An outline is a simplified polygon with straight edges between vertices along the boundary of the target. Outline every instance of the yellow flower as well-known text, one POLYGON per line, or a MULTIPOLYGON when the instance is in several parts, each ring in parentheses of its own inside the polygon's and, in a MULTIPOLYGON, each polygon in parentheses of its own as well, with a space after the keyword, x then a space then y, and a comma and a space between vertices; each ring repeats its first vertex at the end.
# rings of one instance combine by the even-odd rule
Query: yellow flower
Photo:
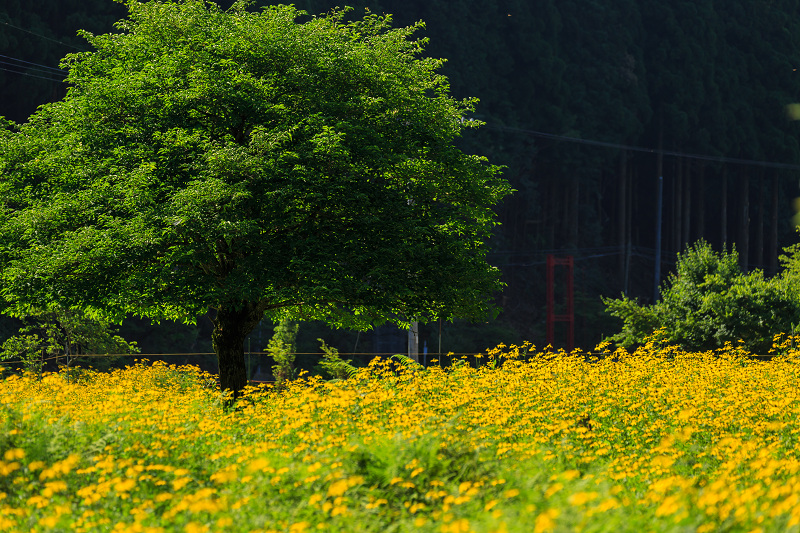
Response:
POLYGON ((545 492, 544 494, 545 498, 549 498, 554 494, 560 491, 565 486, 561 483, 555 483, 549 487, 548 488, 545 492))
POLYGON ((249 472, 254 472, 266 470, 270 465, 269 461, 265 458, 262 457, 255 460, 255 461, 251 462, 248 468, 249 472))
POLYGON ((8 476, 13 472, 20 469, 21 467, 20 463, 14 462, 6 463, 0 460, 0 476, 8 476))
POLYGON ((35 495, 27 499, 27 506, 31 507, 41 508, 45 507, 49 505, 49 501, 50 500, 38 495, 35 495))
POLYGON ((17 448, 13 448, 5 451, 4 456, 5 461, 11 461, 23 459, 25 456, 25 450, 17 448))
POLYGON ((114 488, 115 492, 119 493, 123 493, 128 492, 136 485, 136 480, 128 478, 115 484, 113 488, 114 488))
POLYGON ((651 464, 655 467, 659 467, 665 469, 670 467, 675 461, 676 458, 662 455, 656 457, 652 459, 651 464))
POLYGON ((216 520, 216 527, 222 530, 225 530, 230 527, 233 523, 233 519, 229 516, 225 516, 216 520))
POLYGON ((32 461, 32 462, 28 464, 28 469, 31 471, 38 470, 44 468, 47 464, 42 461, 32 461))
POLYGON ((546 533, 552 531, 555 527, 555 520, 560 514, 559 510, 555 509, 548 509, 537 516, 534 522, 534 533, 546 533))
POLYGON ((577 478, 580 477, 580 471, 576 470, 568 470, 561 473, 560 477, 565 480, 569 481, 577 478))
POLYGON ((191 482, 191 478, 186 477, 182 477, 180 478, 174 479, 172 482, 172 486, 174 491, 178 491, 182 489, 184 487, 191 482))
POLYGON ((190 522, 185 525, 184 529, 185 533, 206 533, 209 531, 209 527, 207 525, 196 522, 190 522))
POLYGON ((237 469, 235 464, 228 467, 222 469, 216 472, 210 476, 210 480, 216 483, 221 484, 227 483, 236 479, 237 477, 237 469))
POLYGON ((342 479, 337 481, 330 485, 327 492, 327 496, 332 497, 340 496, 344 494, 348 488, 348 484, 346 479, 342 479))
POLYGON ((447 524, 442 524, 441 529, 442 533, 467 533, 470 531, 469 520, 461 518, 453 521, 447 524))
POLYGON ((67 486, 66 482, 59 480, 60 481, 47 482, 44 487, 42 491, 42 495, 48 498, 59 492, 67 491, 67 486))
POLYGON ((599 497, 599 492, 577 492, 571 495, 566 499, 571 505, 576 506, 580 506, 595 499, 599 497))

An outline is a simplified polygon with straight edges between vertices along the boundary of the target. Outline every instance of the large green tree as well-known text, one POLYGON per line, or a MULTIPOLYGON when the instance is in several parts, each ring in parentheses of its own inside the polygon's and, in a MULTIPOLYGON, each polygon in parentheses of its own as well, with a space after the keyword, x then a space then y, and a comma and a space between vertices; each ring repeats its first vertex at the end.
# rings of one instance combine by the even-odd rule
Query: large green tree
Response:
POLYGON ((5 128, 0 136, 0 274, 6 314, 22 316, 45 303, 121 319, 127 313, 154 318, 190 321, 211 310, 222 387, 236 394, 247 384, 242 341, 261 318, 323 319, 335 325, 365 327, 374 322, 484 315, 490 308, 490 293, 500 287, 498 271, 485 263, 485 241, 495 223, 491 207, 510 191, 496 167, 453 146, 464 129, 479 125, 468 118, 475 101, 452 99, 446 78, 437 72, 443 61, 422 56, 424 41, 412 39, 415 27, 391 28, 391 18, 371 15, 346 24, 340 12, 310 19, 290 6, 270 7, 253 14, 242 0, 226 11, 202 0, 128 2, 129 17, 118 24, 119 34, 85 35, 94 51, 67 56, 69 91, 64 100, 41 107, 24 125, 5 128))

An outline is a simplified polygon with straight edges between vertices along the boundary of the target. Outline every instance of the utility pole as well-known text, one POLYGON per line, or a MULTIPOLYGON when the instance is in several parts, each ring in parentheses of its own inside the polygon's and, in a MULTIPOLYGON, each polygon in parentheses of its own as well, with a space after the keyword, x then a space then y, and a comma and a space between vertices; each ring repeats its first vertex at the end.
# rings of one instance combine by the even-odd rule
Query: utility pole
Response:
POLYGON ((442 320, 443 319, 439 318, 439 325, 438 346, 438 350, 437 354, 441 365, 442 347, 442 320))
POLYGON ((417 362, 419 362, 419 328, 418 321, 412 321, 411 326, 408 331, 408 357, 412 359, 417 362))
POLYGON ((657 194, 655 258, 654 277, 653 300, 654 304, 659 300, 659 289, 661 272, 662 234, 663 202, 663 129, 660 125, 659 134, 659 142, 657 158, 657 173, 658 177, 657 194))
POLYGON ((657 302, 659 298, 659 290, 661 271, 662 225, 663 193, 663 176, 659 176, 658 181, 657 201, 656 228, 655 261, 653 299, 653 303, 657 302))

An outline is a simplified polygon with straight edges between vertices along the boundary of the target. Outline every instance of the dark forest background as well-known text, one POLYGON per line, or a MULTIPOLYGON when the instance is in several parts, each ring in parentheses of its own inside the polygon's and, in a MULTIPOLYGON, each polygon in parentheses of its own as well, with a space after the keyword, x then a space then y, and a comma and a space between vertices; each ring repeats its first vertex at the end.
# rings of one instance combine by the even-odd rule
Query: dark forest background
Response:
MULTIPOLYGON (((502 311, 497 319, 483 324, 449 323, 422 326, 422 339, 426 349, 473 353, 502 342, 532 341, 539 346, 545 345, 545 260, 548 253, 575 257, 576 344, 589 349, 620 326, 605 313, 600 297, 624 293, 650 303, 654 298, 657 190, 658 176, 663 176, 663 227, 661 280, 675 264, 675 254, 702 237, 719 250, 736 245, 744 269, 776 273, 781 248, 797 241, 793 221, 800 174, 800 125, 787 112, 787 105, 800 101, 800 0, 514 0, 491 2, 471 0, 348 0, 354 18, 370 12, 393 14, 395 27, 426 21, 427 55, 449 59, 442 72, 450 78, 453 96, 481 98, 476 117, 487 125, 461 142, 465 150, 486 155, 493 163, 507 165, 505 175, 517 192, 496 208, 502 224, 491 243, 490 262, 502 270, 507 289, 497 298, 502 311)), ((110 0, 4 0, 0 9, 0 114, 21 123, 41 104, 62 98, 67 90, 57 69, 60 57, 88 47, 75 33, 81 27, 97 34, 112 31, 112 23, 125 15, 125 7, 110 0)), ((123 324, 122 335, 139 343, 143 353, 210 352, 209 321, 202 318, 196 327, 171 324, 154 325, 132 319, 123 324)), ((384 329, 378 334, 327 330, 320 324, 303 324, 298 345, 300 352, 318 352, 317 336, 344 351, 399 351, 405 337, 384 329)), ((336 4, 328 0, 297 0, 294 5, 313 14, 326 12, 336 4)), ((258 352, 271 336, 271 325, 263 325, 253 334, 251 349, 258 352)), ((563 300, 563 278, 558 278, 556 297, 563 300)), ((566 335, 560 330, 555 344, 562 345, 566 335)))

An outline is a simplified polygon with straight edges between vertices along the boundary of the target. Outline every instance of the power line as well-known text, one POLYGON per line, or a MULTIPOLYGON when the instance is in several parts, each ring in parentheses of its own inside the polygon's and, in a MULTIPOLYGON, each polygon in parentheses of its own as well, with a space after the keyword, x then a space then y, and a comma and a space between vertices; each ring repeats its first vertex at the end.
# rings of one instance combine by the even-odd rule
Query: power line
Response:
MULTIPOLYGON (((546 261, 531 261, 533 262, 519 263, 509 263, 495 265, 499 268, 512 267, 526 267, 533 266, 546 265, 546 261)), ((574 261, 577 261, 591 259, 620 255, 625 252, 618 251, 618 252, 607 253, 597 254, 582 256, 574 256, 574 261)))
POLYGON ((84 48, 80 48, 69 44, 46 36, 14 25, 8 22, 4 21, 0 21, 0 24, 2 24, 10 27, 27 33, 58 44, 80 51, 89 51, 84 48))
MULTIPOLYGON (((23 63, 27 65, 33 65, 41 68, 33 68, 33 70, 53 71, 55 73, 62 75, 65 73, 62 69, 51 67, 37 63, 31 62, 17 58, 0 54, 0 58, 10 59, 13 62, 23 63)), ((7 63, 7 62, 0 60, 0 63, 7 63)), ((22 66, 19 67, 22 68, 22 66)))
POLYGON ((34 67, 29 67, 25 65, 21 65, 13 62, 5 61, 0 58, 0 65, 5 65, 6 67, 10 67, 14 69, 20 69, 16 72, 21 73, 28 73, 32 72, 40 76, 47 76, 51 79, 59 81, 64 81, 63 72, 61 78, 55 78, 55 73, 42 69, 34 67))
MULTIPOLYGON (((620 246, 608 246, 604 247, 595 247, 564 249, 521 251, 516 252, 512 251, 507 251, 491 252, 486 255, 490 256, 497 255, 508 257, 531 257, 532 260, 525 262, 517 262, 499 263, 495 265, 499 268, 514 267, 525 267, 545 265, 546 261, 534 259, 537 257, 550 254, 561 255, 572 255, 575 261, 622 255, 628 252, 622 251, 620 246)), ((648 260, 653 260, 656 254, 656 250, 652 248, 637 246, 632 246, 630 251, 631 255, 637 257, 648 260)), ((662 263, 675 264, 676 260, 666 257, 661 260, 662 263)))
POLYGON ((522 128, 515 128, 504 126, 497 126, 487 125, 486 128, 491 129, 525 134, 555 140, 609 148, 664 155, 715 162, 757 166, 795 170, 800 170, 800 165, 793 164, 716 156, 690 153, 631 145, 565 136, 522 128))
POLYGON ((24 72, 21 72, 13 70, 0 66, 0 70, 16 74, 37 78, 49 81, 60 83, 64 81, 63 79, 59 79, 50 77, 41 76, 24 72))
POLYGON ((488 255, 492 256, 507 255, 535 255, 558 254, 592 253, 612 251, 618 250, 620 246, 616 245, 614 246, 589 247, 566 249, 562 248, 556 249, 541 249, 524 251, 518 250, 501 250, 488 252, 488 255))

